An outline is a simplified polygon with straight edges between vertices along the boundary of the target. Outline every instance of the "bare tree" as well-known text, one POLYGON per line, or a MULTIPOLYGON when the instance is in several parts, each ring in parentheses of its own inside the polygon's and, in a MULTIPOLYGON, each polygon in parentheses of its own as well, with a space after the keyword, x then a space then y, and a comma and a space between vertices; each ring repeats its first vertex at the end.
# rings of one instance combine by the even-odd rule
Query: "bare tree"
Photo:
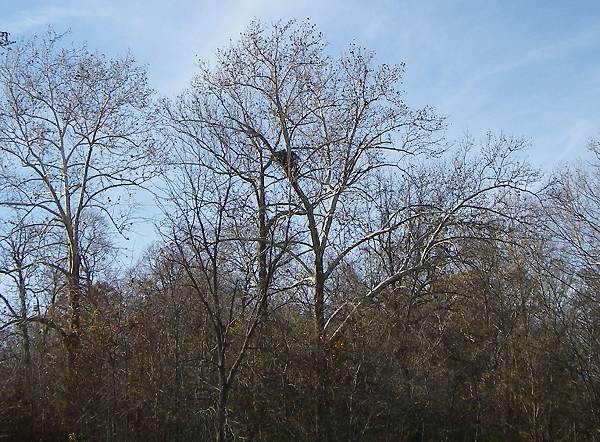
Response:
POLYGON ((131 56, 110 60, 85 48, 65 47, 59 37, 50 32, 43 38, 37 38, 17 46, 3 56, 0 66, 0 79, 3 89, 0 105, 0 186, 2 193, 0 205, 18 210, 22 225, 36 225, 47 240, 48 253, 44 263, 62 274, 65 280, 68 311, 66 325, 61 325, 67 351, 69 369, 75 379, 81 328, 80 311, 84 262, 91 257, 86 250, 90 243, 90 230, 99 225, 94 219, 103 219, 121 234, 127 226, 129 206, 123 204, 128 198, 126 189, 138 186, 150 178, 153 167, 150 158, 152 146, 146 111, 151 95, 144 70, 137 65, 131 56))
POLYGON ((162 206, 166 221, 161 230, 166 242, 174 251, 166 257, 184 270, 186 284, 198 297, 210 321, 210 327, 215 340, 216 369, 218 380, 218 392, 215 423, 217 440, 225 440, 228 426, 227 409, 230 391, 258 327, 268 312, 270 298, 281 290, 287 278, 276 278, 289 242, 289 208, 280 197, 271 203, 273 185, 266 171, 271 157, 264 157, 261 150, 251 144, 244 145, 219 135, 210 127, 206 128, 186 119, 190 97, 182 96, 176 104, 165 107, 167 115, 166 123, 173 129, 177 141, 172 151, 172 168, 164 177, 162 206))
POLYGON ((593 157, 587 164, 566 166, 553 177, 544 195, 544 228, 551 253, 538 258, 537 269, 544 277, 540 285, 547 287, 549 306, 556 322, 555 326, 571 353, 570 360, 584 388, 583 394, 586 400, 595 425, 600 424, 600 340, 598 336, 600 273, 600 225, 598 221, 600 216, 600 141, 594 137, 588 147, 593 157))
MULTIPOLYGON (((175 118, 193 138, 209 144, 227 140, 228 152, 238 152, 252 145, 256 155, 245 163, 236 165, 266 176, 276 195, 285 197, 282 203, 291 219, 294 247, 288 247, 287 258, 295 265, 296 285, 305 291, 305 301, 312 309, 315 341, 315 373, 320 390, 316 413, 316 434, 326 434, 326 349, 339 335, 352 314, 367 299, 372 299, 424 263, 459 209, 473 210, 484 194, 498 188, 516 186, 527 173, 517 174, 509 157, 521 142, 502 139, 495 140, 483 160, 487 160, 472 188, 461 187, 451 205, 443 207, 411 200, 404 205, 389 208, 390 212, 370 224, 384 175, 393 174, 386 187, 420 179, 407 165, 416 157, 441 153, 445 149, 438 134, 444 122, 428 108, 412 110, 404 102, 399 85, 403 72, 403 66, 376 65, 373 54, 354 46, 338 59, 327 56, 323 37, 308 23, 289 22, 268 27, 254 22, 238 43, 218 53, 218 64, 213 70, 205 66, 192 85, 189 97, 175 118), (366 244, 401 228, 414 218, 433 214, 433 221, 418 240, 420 259, 413 260, 412 253, 399 259, 405 263, 384 278, 373 282, 362 294, 335 307, 328 285, 339 268, 363 249, 366 244)), ((457 186, 465 176, 455 177, 457 186)))
POLYGON ((561 241, 571 254, 571 261, 581 268, 586 268, 590 271, 596 273, 600 264, 600 249, 597 242, 600 237, 600 225, 597 220, 600 209, 600 193, 597 188, 600 183, 600 140, 594 139, 589 142, 589 149, 593 156, 592 160, 589 164, 577 166, 565 167, 553 179, 546 194, 546 205, 548 214, 551 218, 554 236, 561 241))
POLYGON ((16 223, 5 223, 8 227, 2 234, 0 238, 0 275, 5 276, 11 283, 2 285, 8 293, 0 293, 0 297, 6 310, 6 322, 0 326, 2 330, 16 324, 21 335, 22 343, 22 352, 21 361, 24 373, 24 389, 28 401, 33 402, 32 391, 34 382, 31 343, 31 335, 29 323, 34 311, 38 309, 34 305, 35 286, 34 282, 36 273, 38 273, 37 262, 37 252, 40 239, 34 229, 24 227, 16 223))

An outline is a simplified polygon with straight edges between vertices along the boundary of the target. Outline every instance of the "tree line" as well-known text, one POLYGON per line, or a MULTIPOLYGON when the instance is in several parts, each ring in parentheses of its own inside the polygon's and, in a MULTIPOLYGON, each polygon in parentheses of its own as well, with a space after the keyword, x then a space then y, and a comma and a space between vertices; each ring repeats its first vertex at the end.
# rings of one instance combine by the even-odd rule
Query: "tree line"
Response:
POLYGON ((540 173, 524 160, 529 141, 500 133, 450 142, 445 137, 446 120, 429 107, 410 108, 401 87, 405 66, 377 63, 374 53, 356 45, 333 57, 322 34, 306 20, 268 25, 254 21, 236 42, 217 52, 215 64, 201 63, 192 82, 177 97, 158 98, 149 86, 146 71, 129 55, 113 59, 83 46, 70 45, 53 32, 16 44, 3 32, 0 39, 0 437, 18 440, 188 441, 201 440, 579 441, 600 439, 599 180, 600 142, 590 140, 590 164, 566 165, 554 173, 540 173), (152 194, 155 242, 135 265, 123 266, 120 245, 136 224, 136 203, 152 194))

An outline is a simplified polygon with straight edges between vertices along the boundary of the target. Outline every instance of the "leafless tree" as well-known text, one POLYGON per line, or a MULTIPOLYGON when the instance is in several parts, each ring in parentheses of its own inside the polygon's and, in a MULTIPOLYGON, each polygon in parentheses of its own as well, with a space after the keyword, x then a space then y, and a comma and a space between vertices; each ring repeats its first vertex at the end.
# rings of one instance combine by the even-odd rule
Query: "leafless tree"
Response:
POLYGON ((552 222, 554 236, 570 251, 572 262, 577 263, 580 268, 586 268, 589 272, 597 273, 600 265, 600 250, 598 246, 598 240, 600 236, 600 225, 597 220, 600 209, 600 194, 597 187, 600 182, 600 141, 593 139, 589 145, 589 149, 593 156, 589 163, 578 166, 564 167, 552 180, 552 185, 548 187, 546 203, 547 210, 552 222))
POLYGON ((4 293, 0 293, 0 299, 3 303, 6 321, 0 325, 1 329, 7 329, 13 325, 17 325, 21 335, 22 343, 22 352, 21 359, 24 372, 25 386, 24 390, 29 393, 28 400, 32 401, 31 391, 34 382, 33 373, 30 329, 29 322, 37 309, 35 303, 35 276, 38 271, 36 254, 40 240, 33 228, 26 228, 18 224, 5 222, 7 227, 0 238, 0 274, 8 279, 2 285, 4 293))
POLYGON ((3 89, 0 105, 0 171, 1 205, 18 211, 21 225, 35 225, 47 240, 48 252, 44 263, 64 276, 68 311, 66 325, 57 324, 62 330, 67 351, 69 371, 75 373, 79 349, 81 320, 80 311, 84 263, 93 257, 85 250, 92 243, 99 244, 90 234, 99 224, 95 220, 102 219, 121 234, 127 226, 129 206, 121 204, 127 200, 129 189, 139 186, 150 177, 153 167, 150 160, 152 146, 146 111, 151 95, 144 70, 137 66, 131 55, 112 60, 83 48, 67 47, 59 36, 49 31, 46 36, 15 46, 3 56, 0 66, 0 79, 3 89))
POLYGON ((584 394, 596 426, 600 421, 600 360, 597 356, 600 349, 600 339, 598 335, 600 272, 600 249, 597 244, 600 239, 600 194, 598 190, 600 182, 600 141, 595 137, 588 145, 592 158, 589 162, 565 166, 551 178, 550 183, 543 196, 546 238, 552 245, 552 254, 540 258, 537 267, 543 276, 540 285, 547 287, 550 311, 554 314, 555 330, 559 330, 571 354, 571 361, 585 389, 584 394))
POLYGON ((271 298, 281 292, 286 279, 279 270, 284 264, 282 260, 290 244, 290 209, 284 198, 273 194, 274 185, 267 172, 272 160, 259 146, 223 136, 215 128, 198 125, 197 120, 189 121, 188 116, 194 109, 189 96, 183 95, 179 100, 164 107, 166 115, 165 123, 172 129, 175 142, 171 157, 172 168, 163 177, 164 196, 161 200, 165 221, 161 229, 166 242, 174 251, 168 258, 185 270, 187 285, 196 294, 208 316, 215 341, 216 370, 218 379, 218 397, 216 401, 216 440, 225 440, 228 425, 227 412, 229 394, 258 326, 268 313, 271 298))
POLYGON ((239 176, 264 176, 275 197, 282 198, 283 215, 289 218, 294 247, 288 247, 287 257, 295 266, 295 285, 303 291, 314 320, 315 352, 315 372, 321 391, 317 400, 315 432, 322 436, 327 432, 325 379, 327 347, 336 340, 355 311, 367 300, 372 300, 408 274, 423 266, 433 250, 448 239, 446 233, 456 222, 456 213, 470 211, 472 217, 484 209, 497 210, 503 195, 525 183, 530 177, 512 158, 524 142, 503 137, 491 138, 479 166, 440 177, 440 184, 447 178, 457 187, 440 204, 435 201, 400 201, 376 215, 378 198, 389 190, 428 178, 417 175, 422 172, 409 166, 417 158, 440 154, 446 149, 440 138, 443 121, 428 108, 412 110, 405 103, 399 86, 403 73, 403 66, 376 65, 373 54, 353 45, 338 59, 326 55, 324 38, 309 23, 291 22, 267 27, 255 21, 241 38, 240 42, 218 53, 218 63, 215 68, 205 67, 193 83, 187 97, 170 116, 184 128, 187 135, 211 146, 207 149, 215 154, 214 146, 225 143, 227 150, 219 149, 218 158, 236 154, 236 162, 228 161, 239 176), (398 259, 401 263, 388 274, 357 288, 361 293, 336 305, 330 287, 337 270, 360 254, 368 244, 406 227, 413 219, 429 218, 426 230, 418 233, 413 249, 398 259), (255 154, 239 161, 239 153, 250 146, 255 154))

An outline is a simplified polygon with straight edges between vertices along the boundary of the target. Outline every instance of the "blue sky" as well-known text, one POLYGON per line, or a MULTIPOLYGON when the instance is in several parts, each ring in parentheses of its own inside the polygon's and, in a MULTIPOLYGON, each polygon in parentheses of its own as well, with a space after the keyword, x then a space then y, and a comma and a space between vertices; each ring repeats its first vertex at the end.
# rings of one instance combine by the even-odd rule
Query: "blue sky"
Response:
POLYGON ((234 0, 117 1, 85 0, 42 1, 22 0, 10 2, 0 10, 0 28, 11 31, 14 39, 24 38, 51 25, 58 31, 70 29, 72 38, 108 54, 118 54, 130 49, 142 63, 147 64, 152 84, 161 94, 170 95, 182 89, 195 71, 198 58, 211 59, 217 48, 236 38, 252 18, 271 20, 308 17, 319 27, 329 42, 331 51, 341 51, 350 40, 376 51, 381 62, 406 62, 405 88, 407 101, 415 106, 428 104, 449 117, 451 138, 462 136, 467 130, 477 138, 489 130, 500 131, 529 138, 532 143, 530 158, 534 163, 549 168, 584 154, 587 140, 600 131, 600 3, 592 1, 382 1, 322 0, 318 1, 234 0))
POLYGON ((414 106, 431 105, 450 120, 449 138, 459 138, 468 131, 475 137, 482 137, 488 129, 530 138, 532 145, 529 157, 534 164, 550 169, 584 155, 589 138, 600 133, 600 3, 596 1, 460 1, 448 1, 258 0, 207 0, 137 1, 65 0, 61 1, 7 0, 0 10, 0 30, 11 31, 13 40, 25 38, 51 25, 58 31, 70 29, 72 39, 109 54, 121 54, 129 49, 148 69, 151 82, 161 95, 171 95, 180 91, 194 74, 198 58, 210 61, 216 49, 235 39, 253 17, 268 21, 295 18, 310 18, 329 40, 331 53, 340 52, 350 40, 376 51, 381 62, 406 62, 405 90, 407 102, 414 106))

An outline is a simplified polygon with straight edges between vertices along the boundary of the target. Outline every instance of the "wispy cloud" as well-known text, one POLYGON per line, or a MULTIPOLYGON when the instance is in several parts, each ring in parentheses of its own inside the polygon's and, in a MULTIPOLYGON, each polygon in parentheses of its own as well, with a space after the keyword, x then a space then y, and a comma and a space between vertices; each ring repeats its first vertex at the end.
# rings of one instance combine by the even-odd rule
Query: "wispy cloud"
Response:
POLYGON ((489 60, 483 60, 467 75, 462 76, 463 81, 455 88, 449 89, 449 93, 442 104, 449 107, 455 107, 458 103, 476 100, 480 98, 488 99, 483 91, 493 78, 505 76, 513 71, 537 65, 547 64, 569 56, 574 52, 599 41, 600 37, 600 27, 599 29, 585 30, 577 35, 565 38, 523 51, 517 51, 495 55, 490 54, 489 60))
POLYGON ((91 11, 80 6, 43 6, 43 7, 31 10, 18 10, 14 12, 2 21, 3 28, 10 31, 14 35, 25 34, 37 31, 42 28, 52 25, 61 24, 75 19, 79 19, 91 16, 91 11))

